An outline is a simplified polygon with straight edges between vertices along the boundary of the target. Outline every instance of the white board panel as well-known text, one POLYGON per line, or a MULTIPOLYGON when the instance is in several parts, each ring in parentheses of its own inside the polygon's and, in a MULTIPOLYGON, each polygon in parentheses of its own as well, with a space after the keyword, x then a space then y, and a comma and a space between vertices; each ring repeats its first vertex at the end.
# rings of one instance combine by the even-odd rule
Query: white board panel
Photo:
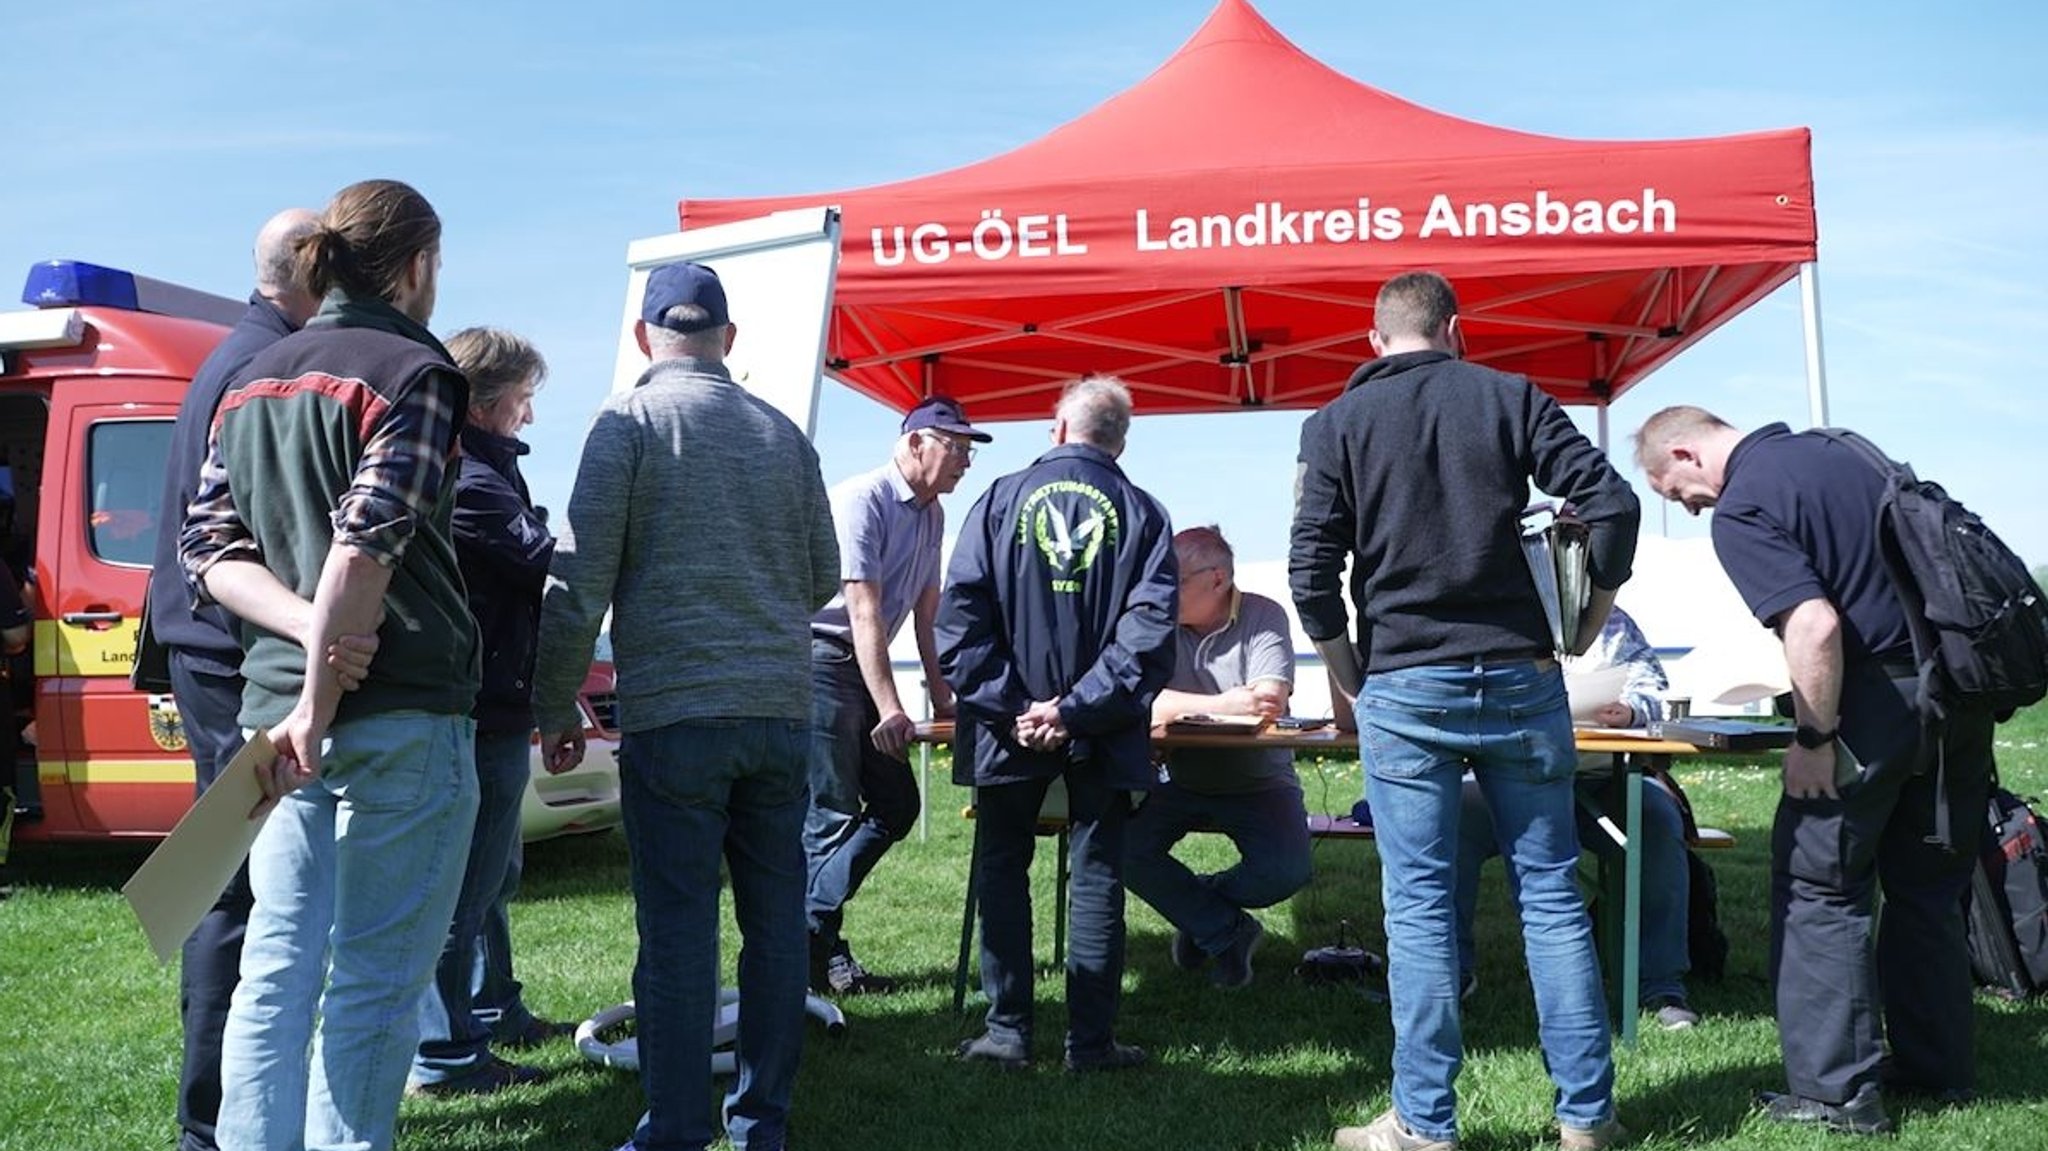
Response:
POLYGON ((690 260, 713 268, 725 287, 730 316, 738 331, 727 364, 737 382, 781 410, 809 435, 815 433, 821 367, 839 253, 839 217, 836 209, 822 207, 781 212, 751 220, 632 241, 626 254, 629 274, 612 391, 629 390, 648 366, 633 336, 649 271, 664 264, 690 260))

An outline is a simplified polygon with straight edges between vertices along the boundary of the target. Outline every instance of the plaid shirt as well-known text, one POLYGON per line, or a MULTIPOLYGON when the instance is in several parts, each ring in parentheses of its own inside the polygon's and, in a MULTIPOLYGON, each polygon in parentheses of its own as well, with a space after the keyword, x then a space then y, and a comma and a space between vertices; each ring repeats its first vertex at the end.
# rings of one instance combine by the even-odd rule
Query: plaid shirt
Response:
MULTIPOLYGON (((421 386, 408 389, 388 410, 376 426, 359 459, 351 482, 331 516, 334 543, 358 548, 387 567, 398 563, 440 489, 447 469, 455 463, 456 424, 461 415, 450 402, 461 390, 421 386)), ((205 592, 203 576, 214 563, 234 559, 261 563, 264 558, 234 502, 226 462, 221 453, 216 421, 193 502, 188 509, 181 536, 180 561, 200 603, 214 602, 205 592)))

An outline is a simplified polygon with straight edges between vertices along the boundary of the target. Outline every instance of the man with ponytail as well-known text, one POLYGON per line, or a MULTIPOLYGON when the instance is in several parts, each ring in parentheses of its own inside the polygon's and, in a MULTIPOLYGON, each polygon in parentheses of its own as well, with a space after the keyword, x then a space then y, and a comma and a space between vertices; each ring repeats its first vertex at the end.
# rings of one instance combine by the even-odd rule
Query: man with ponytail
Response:
MULTIPOLYGON (((234 758, 245 742, 237 719, 242 693, 242 651, 234 619, 217 607, 197 608, 178 562, 176 531, 159 531, 148 596, 146 628, 165 651, 167 682, 147 690, 173 692, 194 763, 196 788, 203 792, 234 758)), ((200 366, 180 406, 166 467, 161 524, 180 524, 193 495, 216 407, 225 390, 258 352, 302 327, 319 301, 294 281, 294 243, 318 225, 317 213, 295 207, 275 214, 258 233, 254 251, 256 285, 246 312, 200 366)), ((234 876, 181 948, 180 1011, 185 1040, 178 1095, 179 1151, 215 1151, 214 1130, 220 1095, 219 1069, 221 1036, 237 974, 250 901, 245 867, 234 876)))
POLYGON ((296 280, 322 301, 306 328, 259 353, 220 403, 196 493, 180 536, 180 559, 201 605, 216 602, 243 620, 274 618, 287 597, 312 601, 305 638, 323 652, 343 635, 376 633, 380 650, 361 685, 344 696, 340 675, 292 635, 245 625, 241 725, 267 729, 278 759, 257 773, 269 813, 248 860, 253 905, 222 1047, 223 1094, 215 1137, 224 1150, 391 1148, 398 1104, 418 1037, 418 1008, 452 916, 478 800, 472 761, 479 650, 450 536, 456 449, 469 387, 430 331, 440 255, 440 221, 427 201, 404 183, 375 179, 343 188, 297 247, 296 280))

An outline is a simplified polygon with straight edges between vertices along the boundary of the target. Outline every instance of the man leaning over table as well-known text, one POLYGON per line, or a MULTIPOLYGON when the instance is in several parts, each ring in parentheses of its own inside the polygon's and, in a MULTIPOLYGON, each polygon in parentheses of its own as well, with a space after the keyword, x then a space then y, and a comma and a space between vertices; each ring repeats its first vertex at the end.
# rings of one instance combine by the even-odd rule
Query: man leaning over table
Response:
POLYGON ((884 854, 914 828, 921 803, 907 751, 915 726, 898 697, 888 648, 892 638, 910 622, 937 718, 953 716, 952 694, 939 673, 933 627, 939 601, 944 514, 939 498, 954 491, 970 466, 977 444, 993 438, 971 425, 957 400, 931 395, 907 412, 888 463, 835 485, 829 494, 840 559, 840 592, 811 618, 812 734, 809 763, 810 805, 804 830, 810 986, 821 994, 883 993, 894 989, 896 980, 866 971, 841 933, 845 909, 884 854))
MULTIPOLYGON (((1687 994, 1690 877, 1683 817, 1677 800, 1659 779, 1650 779, 1642 789, 1642 895, 1640 1001, 1665 1030, 1684 1030, 1700 1022, 1687 994)), ((1665 717, 1663 695, 1669 684, 1660 660, 1633 619, 1617 606, 1593 645, 1584 655, 1562 659, 1568 685, 1612 668, 1626 669, 1618 696, 1599 705, 1593 719, 1604 727, 1639 728, 1665 717)), ((1476 781, 1468 777, 1464 787, 1457 897, 1461 997, 1470 998, 1477 986, 1473 925, 1481 864, 1499 852, 1491 819, 1476 781)), ((1601 827, 1597 818, 1606 809, 1613 757, 1605 754, 1582 754, 1576 779, 1578 833, 1582 845, 1603 855, 1619 856, 1625 850, 1601 827)))
MULTIPOLYGON (((1290 750, 1250 748, 1178 748, 1164 763, 1164 779, 1132 817, 1126 833, 1125 885, 1174 925, 1170 956, 1177 967, 1192 972, 1209 965, 1211 983, 1224 988, 1244 987, 1253 980, 1252 957, 1266 931, 1247 909, 1273 906, 1307 885, 1311 870, 1311 848, 1302 793, 1290 750), (1218 828, 1239 850, 1240 860, 1220 872, 1198 875, 1170 853, 1191 830, 1218 828)), ((1154 726, 1194 713, 1275 717, 1285 713, 1293 688, 1294 650, 1286 614, 1278 603, 1235 586, 1233 550, 1216 527, 1195 527, 1174 536, 1180 593, 1175 672, 1152 706, 1154 726)))
POLYGON ((1938 733, 1922 730, 1915 705, 1918 684, 1907 610, 1888 572, 1876 523, 1885 480, 1851 445, 1776 423, 1745 433, 1699 407, 1675 406, 1653 413, 1636 435, 1637 458, 1653 491, 1696 515, 1710 508, 1716 557, 1756 619, 1779 634, 1799 725, 1783 763, 1783 785, 1772 829, 1771 970, 1787 1090, 1758 1096, 1765 1119, 1860 1134, 1891 1131, 1884 1095, 1916 1095, 1941 1105, 1966 1102, 1974 1091, 1972 984, 1961 901, 1975 867, 1982 820, 1994 771, 1993 716, 1979 707, 1952 705, 1938 733))

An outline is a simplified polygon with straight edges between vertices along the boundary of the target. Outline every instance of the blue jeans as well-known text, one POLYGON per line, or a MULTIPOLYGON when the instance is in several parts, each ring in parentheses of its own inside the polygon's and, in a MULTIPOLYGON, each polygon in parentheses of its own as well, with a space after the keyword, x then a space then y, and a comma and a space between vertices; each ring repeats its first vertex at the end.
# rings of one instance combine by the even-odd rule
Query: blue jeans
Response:
POLYGON ((802 1046, 807 978, 802 830, 807 801, 808 726, 799 720, 758 719, 692 719, 645 732, 625 732, 620 745, 623 821, 629 844, 639 946, 633 981, 640 1072, 648 1107, 633 1136, 638 1151, 702 1151, 714 1138, 710 1068, 719 979, 720 860, 726 861, 742 943, 737 970, 742 1005, 737 1042, 738 1077, 724 1101, 724 1125, 737 1151, 778 1151, 785 1143, 789 1101, 802 1046))
POLYGON ((1410 1129, 1435 1140, 1456 1138, 1455 1080, 1462 1064, 1455 914, 1462 774, 1474 770, 1520 896, 1526 958, 1535 990, 1541 1048, 1556 1089, 1555 1115, 1562 1124, 1589 1129, 1613 1116, 1609 1028, 1591 928, 1576 882, 1577 844, 1572 783, 1576 761, 1564 683, 1553 660, 1499 664, 1431 665, 1368 675, 1355 708, 1384 880, 1382 884, 1394 1039, 1393 1104, 1410 1129))
POLYGON ((814 639, 812 664, 813 714, 809 768, 811 801, 803 836, 808 868, 806 910, 809 930, 826 952, 837 942, 844 908, 885 853, 914 829, 920 803, 915 776, 909 763, 877 751, 869 737, 880 717, 851 651, 837 644, 814 639))
MULTIPOLYGON (((1102 766, 1086 762, 1066 766, 1069 821, 1069 937, 1066 956, 1067 1054, 1085 1058, 1106 1053, 1113 1045, 1125 956, 1124 890, 1121 875, 1130 793, 1107 787, 1102 766)), ((991 1036, 1030 1045, 1036 1016, 1029 867, 1035 850, 1035 826, 1053 777, 978 787, 974 873, 981 924, 981 968, 984 990, 990 1001, 985 1023, 991 1036)))
POLYGON ((509 905, 519 894, 523 873, 523 841, 515 835, 498 892, 485 909, 471 980, 472 1012, 478 1023, 491 1031, 493 1039, 501 1041, 523 1033, 535 1019, 523 1001, 523 985, 515 976, 509 929, 509 905))
POLYGON ((475 737, 474 772, 478 783, 479 803, 458 901, 433 980, 420 1003, 420 1041, 410 1077, 414 1083, 437 1084, 476 1070, 488 1058, 491 1033, 487 1025, 475 1017, 472 998, 480 943, 487 914, 496 903, 505 884, 507 861, 519 843, 521 807, 531 770, 531 732, 495 732, 475 737))
POLYGON ((287 796, 270 815, 252 849, 248 865, 254 900, 223 1044, 223 1094, 216 1136, 225 1151, 380 1151, 391 1147, 400 1098, 417 1040, 419 1002, 449 929, 477 808, 472 721, 467 717, 396 711, 348 721, 331 728, 320 780, 287 796))
MULTIPOLYGON (((1642 791, 1642 849, 1639 995, 1644 1004, 1670 998, 1687 999, 1685 976, 1689 969, 1689 909, 1690 877, 1682 817, 1675 799, 1657 782, 1645 780, 1642 791)), ((1457 902, 1460 975, 1473 971, 1475 964, 1473 921, 1477 902, 1481 864, 1499 852, 1486 804, 1475 780, 1467 780, 1464 786, 1457 902)), ((1598 824, 1592 812, 1604 809, 1607 777, 1582 773, 1577 782, 1577 828, 1582 846, 1617 862, 1625 851, 1598 824)), ((1519 906, 1519 894, 1510 883, 1510 898, 1519 906)), ((1604 768, 1609 758, 1600 756, 1604 768)))
POLYGON ((1232 943, 1246 909, 1273 906, 1298 891, 1311 879, 1311 846, 1300 785, 1286 783, 1261 790, 1223 795, 1198 794, 1168 783, 1152 790, 1130 820, 1126 833, 1124 872, 1125 887, 1194 939, 1206 955, 1217 955, 1232 943), (1220 872, 1199 876, 1170 854, 1173 846, 1193 830, 1221 830, 1241 853, 1238 862, 1220 872))

